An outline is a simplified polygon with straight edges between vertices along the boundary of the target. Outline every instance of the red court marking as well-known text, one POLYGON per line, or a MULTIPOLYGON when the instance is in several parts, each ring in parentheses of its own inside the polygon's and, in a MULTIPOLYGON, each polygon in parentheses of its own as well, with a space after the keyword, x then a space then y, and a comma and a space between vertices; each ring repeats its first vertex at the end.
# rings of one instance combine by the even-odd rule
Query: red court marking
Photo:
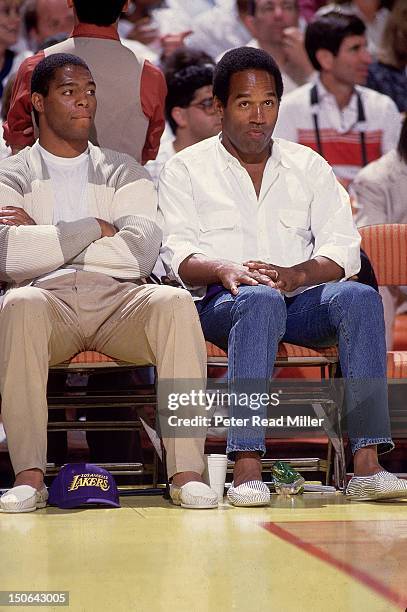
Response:
MULTIPOLYGON (((266 522, 261 525, 272 534, 289 543, 303 550, 308 553, 356 579, 394 604, 401 607, 402 610, 407 610, 407 599, 402 595, 394 591, 378 580, 366 572, 345 561, 336 558, 328 552, 309 542, 304 541, 298 536, 291 533, 286 529, 272 522, 266 522)), ((311 524, 316 526, 330 522, 315 521, 311 524)), ((346 521, 340 521, 340 523, 346 523, 346 521)))

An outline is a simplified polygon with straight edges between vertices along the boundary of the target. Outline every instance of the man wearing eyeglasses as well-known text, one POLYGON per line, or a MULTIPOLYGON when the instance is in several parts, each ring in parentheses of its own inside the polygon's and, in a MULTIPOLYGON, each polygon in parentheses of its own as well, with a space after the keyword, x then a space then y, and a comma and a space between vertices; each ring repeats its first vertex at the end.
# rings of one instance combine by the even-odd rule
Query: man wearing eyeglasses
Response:
POLYGON ((219 116, 215 110, 213 101, 212 84, 214 65, 213 61, 203 52, 181 50, 175 53, 170 66, 164 70, 166 78, 168 93, 166 100, 166 117, 174 136, 173 140, 164 141, 161 146, 156 160, 148 162, 146 168, 157 185, 160 172, 166 162, 175 154, 189 146, 216 135, 221 131, 221 124, 219 116))

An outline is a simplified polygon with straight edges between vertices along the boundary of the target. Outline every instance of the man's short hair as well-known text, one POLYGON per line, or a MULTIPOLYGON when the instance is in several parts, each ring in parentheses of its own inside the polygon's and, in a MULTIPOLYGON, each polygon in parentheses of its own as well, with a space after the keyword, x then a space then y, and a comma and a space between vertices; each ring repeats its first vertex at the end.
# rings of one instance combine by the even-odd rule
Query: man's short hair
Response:
POLYGON ((321 66, 316 57, 317 51, 323 49, 330 51, 335 56, 337 55, 344 39, 350 36, 360 36, 364 34, 366 30, 366 26, 360 18, 355 15, 349 14, 336 9, 319 17, 310 23, 307 27, 305 35, 305 47, 313 67, 317 70, 321 70, 321 66))
POLYGON ((79 22, 101 26, 108 26, 114 24, 119 18, 123 10, 126 0, 73 0, 74 6, 79 22))
POLYGON ((221 102, 224 107, 226 107, 229 95, 230 82, 231 78, 234 74, 248 70, 260 70, 269 73, 274 79, 278 101, 280 101, 283 94, 283 83, 280 69, 272 56, 262 49, 257 49, 250 47, 240 47, 228 51, 220 60, 215 69, 213 85, 213 93, 221 102))
MULTIPOLYGON (((44 96, 48 95, 50 83, 55 79, 55 75, 57 70, 68 65, 79 66, 89 70, 86 62, 79 57, 71 54, 58 53, 56 54, 52 54, 46 57, 38 63, 33 72, 31 80, 31 95, 34 93, 38 93, 44 96)), ((39 119, 37 111, 33 109, 34 115, 37 125, 39 124, 39 119)))
POLYGON ((170 125, 172 132, 176 135, 177 124, 171 114, 172 109, 178 106, 184 108, 188 107, 192 101, 197 90, 203 87, 212 85, 215 64, 212 58, 202 51, 185 49, 179 49, 172 54, 164 66, 164 70, 168 91, 165 104, 166 112, 166 117, 170 125))

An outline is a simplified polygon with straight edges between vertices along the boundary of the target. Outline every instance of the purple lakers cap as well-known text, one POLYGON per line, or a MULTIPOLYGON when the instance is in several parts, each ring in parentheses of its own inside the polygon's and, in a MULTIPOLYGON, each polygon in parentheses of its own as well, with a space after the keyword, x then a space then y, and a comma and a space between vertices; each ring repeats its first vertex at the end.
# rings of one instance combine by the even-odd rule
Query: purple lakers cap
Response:
POLYGON ((82 463, 75 464, 67 464, 62 467, 57 476, 52 483, 49 492, 49 504, 57 506, 64 509, 73 508, 88 504, 102 504, 115 507, 120 507, 118 491, 114 478, 109 472, 102 468, 92 464, 82 463))

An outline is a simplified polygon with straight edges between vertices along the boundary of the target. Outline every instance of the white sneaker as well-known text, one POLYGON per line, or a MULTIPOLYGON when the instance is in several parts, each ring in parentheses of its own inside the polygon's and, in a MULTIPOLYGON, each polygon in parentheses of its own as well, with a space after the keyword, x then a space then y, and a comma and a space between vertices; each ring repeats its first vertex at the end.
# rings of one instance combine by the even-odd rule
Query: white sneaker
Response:
POLYGON ((353 476, 348 485, 346 491, 346 498, 355 501, 370 501, 390 499, 399 499, 407 497, 407 480, 401 479, 393 474, 383 470, 376 474, 371 476, 353 476))
POLYGON ((26 513, 35 511, 46 506, 48 498, 48 492, 45 486, 39 491, 28 485, 20 485, 11 489, 2 495, 0 499, 0 507, 2 512, 9 513, 26 513))
POLYGON ((191 481, 180 487, 172 484, 170 486, 170 495, 174 504, 185 508, 196 509, 203 509, 216 508, 218 505, 218 495, 209 486, 201 482, 195 481, 191 481))
POLYGON ((269 505, 270 501, 270 491, 267 485, 262 480, 252 480, 235 487, 233 481, 227 492, 227 499, 232 505, 240 507, 261 506, 269 505))

